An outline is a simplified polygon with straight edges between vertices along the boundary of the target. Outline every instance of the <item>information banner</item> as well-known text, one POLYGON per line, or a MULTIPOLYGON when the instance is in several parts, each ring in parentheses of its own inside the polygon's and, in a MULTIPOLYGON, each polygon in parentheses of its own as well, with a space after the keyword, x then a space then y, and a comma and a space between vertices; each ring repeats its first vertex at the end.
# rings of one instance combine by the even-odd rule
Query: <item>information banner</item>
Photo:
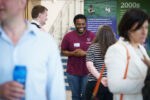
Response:
MULTIPOLYGON (((87 29, 95 33, 97 32, 99 26, 102 25, 108 25, 112 28, 115 33, 117 33, 117 0, 85 0, 84 3, 84 13, 87 18, 87 29)), ((116 35, 118 38, 117 34, 116 35)))

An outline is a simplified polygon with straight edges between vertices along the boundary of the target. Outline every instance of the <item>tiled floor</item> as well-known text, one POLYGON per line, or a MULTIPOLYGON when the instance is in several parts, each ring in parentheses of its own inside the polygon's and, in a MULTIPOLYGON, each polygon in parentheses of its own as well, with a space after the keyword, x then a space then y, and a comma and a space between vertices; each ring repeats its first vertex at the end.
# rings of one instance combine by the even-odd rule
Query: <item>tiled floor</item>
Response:
POLYGON ((71 95, 71 91, 66 90, 68 91, 66 91, 66 96, 67 100, 72 100, 71 95))

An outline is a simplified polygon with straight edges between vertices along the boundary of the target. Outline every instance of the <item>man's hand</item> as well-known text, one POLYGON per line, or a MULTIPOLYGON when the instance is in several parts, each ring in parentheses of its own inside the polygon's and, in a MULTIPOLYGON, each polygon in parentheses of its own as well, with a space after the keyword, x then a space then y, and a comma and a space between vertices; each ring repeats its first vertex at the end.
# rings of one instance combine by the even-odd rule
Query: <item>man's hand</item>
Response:
POLYGON ((81 49, 76 49, 74 52, 74 56, 85 56, 86 55, 86 51, 85 51, 81 49))
POLYGON ((0 98, 11 100, 21 100, 19 99, 24 97, 24 92, 23 85, 19 83, 14 81, 9 81, 11 82, 7 82, 1 85, 0 86, 0 98))

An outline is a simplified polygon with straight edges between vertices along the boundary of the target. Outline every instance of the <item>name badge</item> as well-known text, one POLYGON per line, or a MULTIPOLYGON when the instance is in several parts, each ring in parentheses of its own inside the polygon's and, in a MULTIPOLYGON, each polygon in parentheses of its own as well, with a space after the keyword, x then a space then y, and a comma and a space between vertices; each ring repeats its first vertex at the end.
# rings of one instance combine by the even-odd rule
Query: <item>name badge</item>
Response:
POLYGON ((74 47, 80 47, 80 43, 74 43, 74 47))

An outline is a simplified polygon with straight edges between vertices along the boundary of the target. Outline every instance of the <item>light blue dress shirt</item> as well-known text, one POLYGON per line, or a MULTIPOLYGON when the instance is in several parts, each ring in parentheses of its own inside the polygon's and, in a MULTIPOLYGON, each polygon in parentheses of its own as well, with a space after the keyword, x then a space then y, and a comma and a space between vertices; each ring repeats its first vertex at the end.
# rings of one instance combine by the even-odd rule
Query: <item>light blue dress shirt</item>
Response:
POLYGON ((27 68, 27 78, 26 83, 25 96, 26 100, 66 100, 65 87, 64 79, 63 70, 62 64, 60 58, 60 53, 56 44, 54 40, 49 34, 44 32, 37 28, 27 22, 28 29, 27 27, 27 29, 22 36, 16 46, 13 45, 13 44, 4 31, 0 25, 0 85, 6 82, 14 80, 13 79, 13 70, 16 64, 17 65, 25 65, 27 68))

